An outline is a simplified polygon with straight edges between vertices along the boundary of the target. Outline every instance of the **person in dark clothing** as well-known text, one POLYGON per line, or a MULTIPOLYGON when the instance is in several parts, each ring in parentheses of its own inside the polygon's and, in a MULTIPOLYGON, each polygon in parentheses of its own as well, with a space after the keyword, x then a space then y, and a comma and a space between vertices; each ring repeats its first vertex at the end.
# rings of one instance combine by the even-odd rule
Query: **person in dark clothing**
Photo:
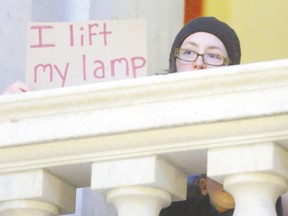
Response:
POLYGON ((197 186, 200 190, 201 194, 196 195, 191 198, 187 197, 187 200, 184 201, 174 202, 168 207, 164 209, 160 212, 160 216, 220 216, 218 215, 227 216, 232 216, 234 211, 235 203, 233 197, 228 193, 223 190, 223 186, 217 182, 209 178, 203 176, 198 182, 197 186))
MULTIPOLYGON (((199 17, 192 20, 181 29, 177 35, 172 45, 169 61, 169 73, 183 72, 227 66, 240 64, 241 54, 240 42, 238 37, 234 30, 225 23, 213 17, 199 17)), ((232 215, 235 204, 233 197, 228 193, 224 191, 222 185, 208 178, 201 178, 200 183, 201 192, 203 197, 195 199, 191 199, 181 202, 175 202, 169 207, 161 211, 160 216, 193 216, 232 215)))
POLYGON ((202 216, 208 216, 221 215, 226 216, 233 215, 235 204, 233 197, 230 194, 223 190, 223 186, 219 183, 209 178, 204 175, 198 182, 197 188, 199 187, 201 194, 199 194, 193 198, 178 202, 174 202, 171 206, 161 211, 160 216, 202 216))
POLYGON ((210 203, 209 196, 205 196, 198 199, 181 201, 177 202, 173 202, 170 206, 164 209, 160 212, 160 216, 220 216, 218 215, 227 216, 232 216, 233 214, 234 209, 231 209, 224 212, 218 212, 215 208, 214 209, 210 203))
MULTIPOLYGON (((187 200, 183 201, 173 202, 170 206, 166 208, 161 210, 160 216, 232 216, 234 212, 235 203, 233 197, 228 193, 224 191, 222 185, 211 179, 203 177, 199 182, 199 187, 202 195, 193 196, 193 198, 187 197, 187 200)), ((277 216, 283 216, 283 210, 281 197, 279 197, 276 204, 276 208, 277 216)))
MULTIPOLYGON (((193 199, 182 201, 177 202, 173 202, 170 206, 164 209, 160 212, 160 216, 232 216, 235 209, 231 209, 224 212, 220 212, 211 206, 209 199, 209 196, 205 196, 198 199, 193 199)), ((282 201, 281 197, 279 197, 276 204, 276 208, 277 216, 283 216, 283 210, 281 201, 282 201)))

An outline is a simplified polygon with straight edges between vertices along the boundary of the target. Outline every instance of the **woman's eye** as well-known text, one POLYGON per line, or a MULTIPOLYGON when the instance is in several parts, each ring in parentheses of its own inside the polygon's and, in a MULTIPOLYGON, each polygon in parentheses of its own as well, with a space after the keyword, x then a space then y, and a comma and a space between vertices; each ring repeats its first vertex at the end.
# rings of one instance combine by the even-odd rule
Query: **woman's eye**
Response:
POLYGON ((193 55, 195 52, 191 50, 184 50, 183 53, 185 55, 193 55))
POLYGON ((222 59, 222 56, 218 55, 219 54, 208 53, 205 55, 209 58, 218 59, 222 59))

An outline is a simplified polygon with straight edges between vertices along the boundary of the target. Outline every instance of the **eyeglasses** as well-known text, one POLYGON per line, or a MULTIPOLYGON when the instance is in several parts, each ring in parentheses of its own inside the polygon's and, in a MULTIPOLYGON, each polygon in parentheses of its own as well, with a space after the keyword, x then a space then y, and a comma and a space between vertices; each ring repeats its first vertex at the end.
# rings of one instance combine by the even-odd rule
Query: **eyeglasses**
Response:
POLYGON ((197 60, 198 56, 201 56, 203 58, 203 62, 208 65, 215 66, 220 66, 229 64, 229 59, 218 54, 210 53, 208 53, 200 54, 193 50, 178 48, 176 48, 174 54, 175 58, 177 58, 183 61, 190 62, 194 62, 197 60))

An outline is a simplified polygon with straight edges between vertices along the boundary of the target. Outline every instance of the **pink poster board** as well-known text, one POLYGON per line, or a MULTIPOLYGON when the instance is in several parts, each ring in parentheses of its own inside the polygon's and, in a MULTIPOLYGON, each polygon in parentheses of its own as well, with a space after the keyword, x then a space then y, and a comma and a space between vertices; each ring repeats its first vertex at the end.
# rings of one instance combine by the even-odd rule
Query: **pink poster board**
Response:
POLYGON ((54 88, 91 83, 133 78, 142 77, 147 75, 147 45, 146 24, 145 20, 138 19, 136 20, 107 20, 95 21, 51 23, 29 23, 27 29, 27 48, 26 71, 26 82, 35 89, 41 89, 54 88))

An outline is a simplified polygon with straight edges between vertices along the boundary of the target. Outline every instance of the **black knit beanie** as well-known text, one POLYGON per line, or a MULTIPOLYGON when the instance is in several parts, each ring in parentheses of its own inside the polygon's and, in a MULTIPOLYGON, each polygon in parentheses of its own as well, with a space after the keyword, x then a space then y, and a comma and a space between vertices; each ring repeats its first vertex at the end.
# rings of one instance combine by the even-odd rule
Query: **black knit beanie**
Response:
POLYGON ((240 43, 239 39, 234 30, 225 23, 213 17, 199 17, 192 20, 183 27, 178 34, 175 39, 172 46, 170 54, 170 59, 169 72, 171 73, 176 72, 176 66, 175 62, 176 60, 174 56, 175 49, 180 47, 185 39, 192 34, 198 32, 206 32, 214 35, 221 40, 227 50, 228 56, 231 62, 230 65, 240 64, 241 52, 240 43))

